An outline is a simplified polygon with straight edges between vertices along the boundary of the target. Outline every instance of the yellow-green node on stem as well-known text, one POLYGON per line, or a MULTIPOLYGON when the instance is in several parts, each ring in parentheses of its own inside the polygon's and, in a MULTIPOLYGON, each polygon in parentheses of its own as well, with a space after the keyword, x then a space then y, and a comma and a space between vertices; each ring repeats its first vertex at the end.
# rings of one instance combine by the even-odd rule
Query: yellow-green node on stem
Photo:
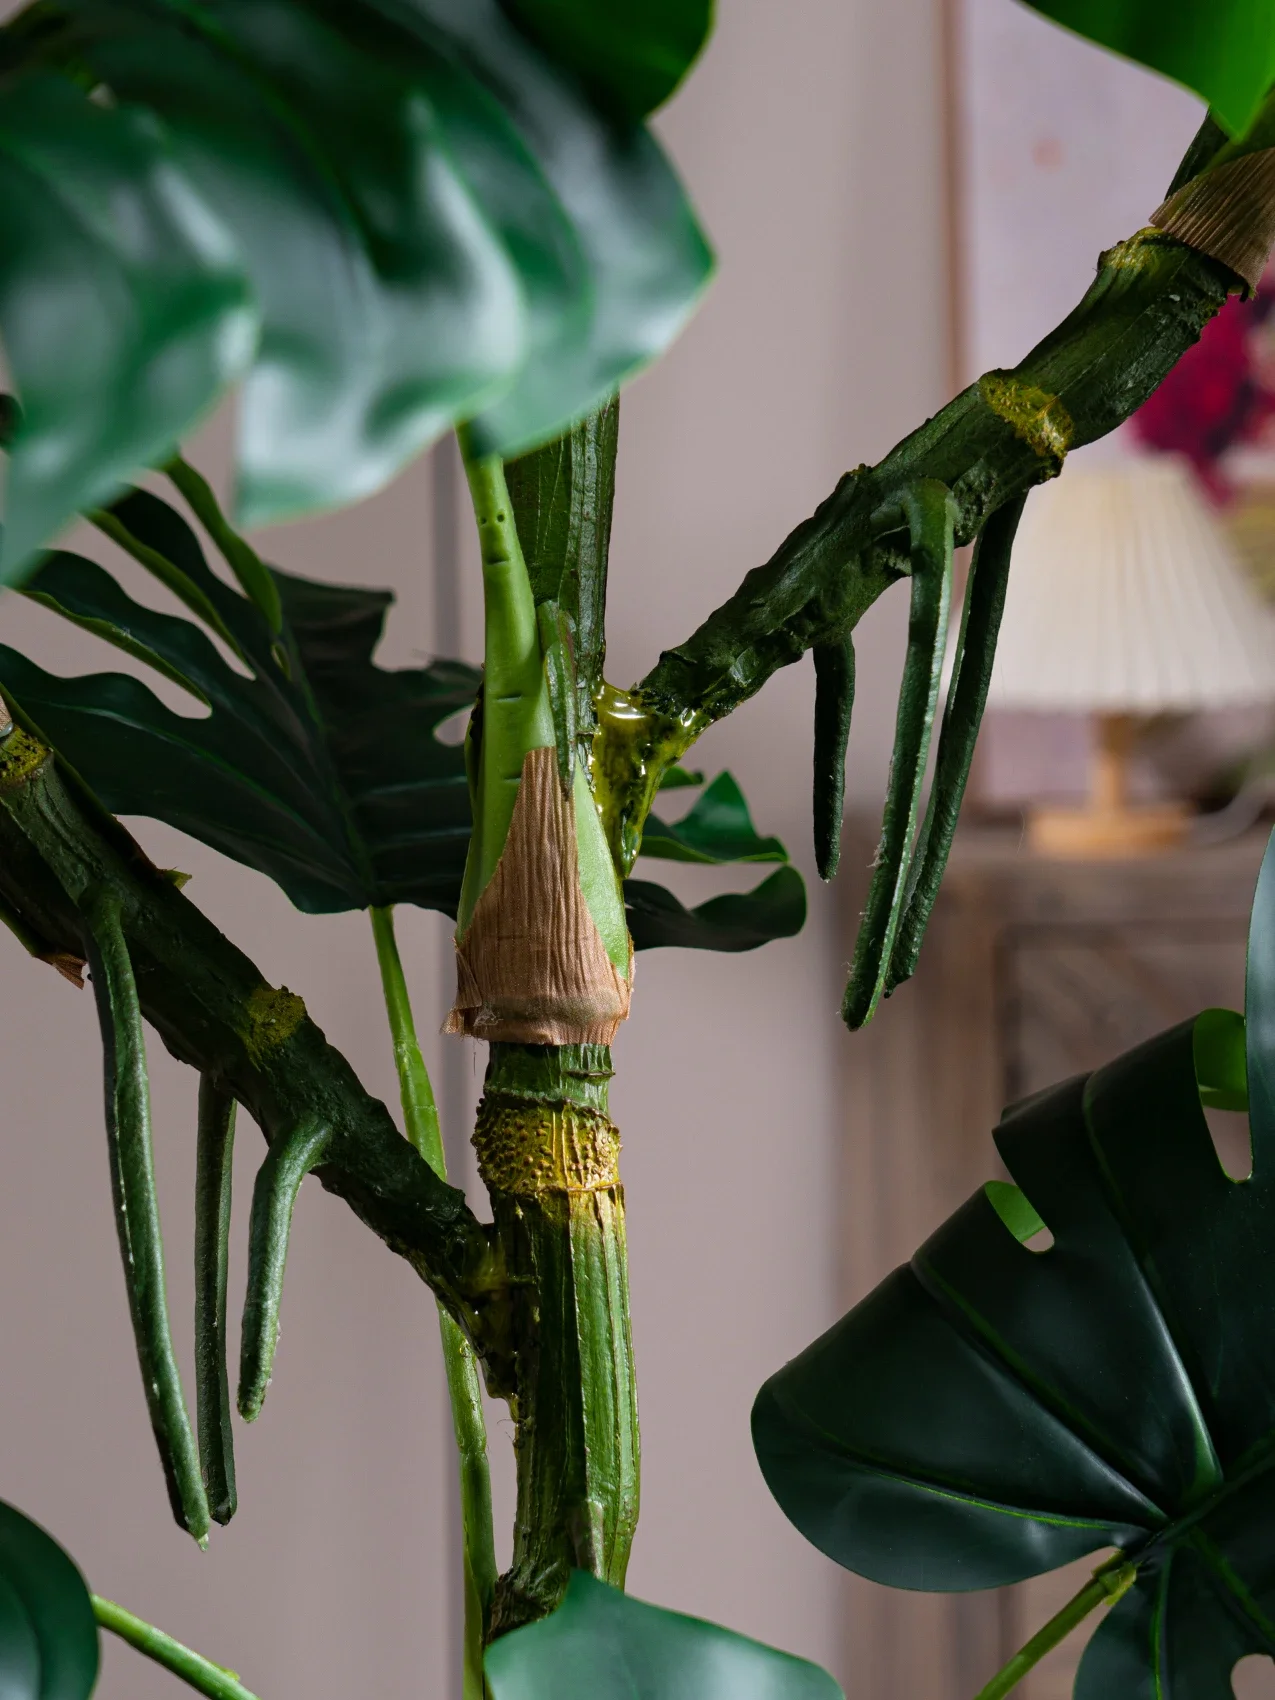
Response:
POLYGON ((0 744, 0 791, 13 789, 25 783, 39 772, 50 757, 50 751, 19 727, 15 727, 0 744))
POLYGON ((1060 471, 1072 439, 1074 428, 1071 416, 1059 398, 1036 386, 1024 383, 1008 372, 993 370, 979 379, 980 396, 990 410, 1012 427, 1017 437, 1028 445, 1041 459, 1052 463, 1054 473, 1060 471))
POLYGON ((242 1034, 247 1051, 254 1063, 260 1064, 266 1056, 286 1043, 307 1016, 306 1007, 302 998, 283 987, 276 989, 264 984, 254 990, 247 1001, 246 1010, 247 1021, 242 1034))

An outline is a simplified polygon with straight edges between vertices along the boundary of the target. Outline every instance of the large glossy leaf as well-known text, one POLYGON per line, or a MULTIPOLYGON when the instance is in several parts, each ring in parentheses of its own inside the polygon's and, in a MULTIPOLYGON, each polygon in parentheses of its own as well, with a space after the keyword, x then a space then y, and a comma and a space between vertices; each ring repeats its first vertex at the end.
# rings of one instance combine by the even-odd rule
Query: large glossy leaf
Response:
POLYGON ((107 497, 134 468, 159 454, 251 359, 255 328, 245 277, 229 239, 191 183, 176 171, 162 139, 142 114, 102 107, 60 76, 38 75, 0 91, 0 334, 24 405, 6 476, 7 528, 0 560, 0 582, 11 582, 26 569, 35 550, 82 508, 107 497))
POLYGON ((6 1700, 87 1700, 96 1680, 98 1665, 98 1635, 90 1595, 73 1561, 48 1534, 12 1507, 0 1502, 0 1692, 6 1700))
POLYGON ((510 457, 556 435, 568 420, 582 416, 668 345, 685 323, 711 273, 712 257, 675 177, 650 133, 641 126, 616 124, 579 100, 574 82, 549 66, 492 0, 376 0, 382 7, 444 26, 459 41, 465 60, 498 98, 543 171, 576 236, 584 285, 573 312, 534 350, 508 391, 469 422, 475 447, 510 457))
POLYGON ((1137 1562, 1137 1581, 1096 1630, 1077 1679, 1080 1700, 1221 1700, 1230 1693, 1230 1668, 1245 1652, 1275 1653, 1275 1075, 1275 851, 1268 850, 1252 915, 1246 1024, 1228 1012, 1210 1011, 1092 1073, 1007 1110, 996 1143, 1018 1187, 982 1190, 871 1296, 762 1388, 752 1418, 758 1458, 781 1507, 813 1542, 846 1566, 894 1586, 939 1589, 983 1588, 1033 1575, 1112 1544, 1137 1562), (1232 1180, 1217 1159, 1200 1102, 1235 1103, 1246 1048, 1252 1178, 1232 1180), (1054 1240, 1043 1252, 1019 1243, 1043 1221, 1054 1240))
POLYGON ((631 1598, 580 1570, 573 1574, 563 1603, 550 1617, 500 1638, 486 1651, 485 1670, 493 1700, 840 1700, 841 1690, 831 1676, 816 1666, 703 1620, 671 1612, 631 1598))
POLYGON ((1178 81, 1204 98, 1233 135, 1244 132, 1275 77, 1275 0, 1130 0, 1025 0, 1034 9, 1091 40, 1178 81))
MULTIPOLYGON (((175 181, 194 185, 231 233, 254 290, 262 325, 259 352, 242 390, 239 499, 241 515, 256 522, 338 504, 375 490, 452 421, 474 417, 478 446, 512 452, 553 434, 663 348, 689 312, 709 270, 709 255, 675 177, 653 139, 640 127, 617 128, 487 0, 49 0, 0 32, 0 68, 18 91, 34 65, 69 65, 163 122, 175 181)), ((19 263, 19 299, 33 300, 40 281, 34 267, 19 263)), ((69 180, 87 167, 72 139, 62 167, 69 180)), ((93 394, 99 410, 120 402, 117 386, 93 394)), ((160 422, 170 441, 184 420, 160 422)), ((119 479, 119 455, 105 472, 119 479)))
POLYGON ((713 0, 504 0, 505 9, 557 60, 571 69, 609 107, 625 117, 640 118, 653 111, 669 97, 701 50, 713 24, 713 0))
POLYGON ((479 675, 459 662, 389 672, 372 661, 391 595, 315 583, 275 572, 284 621, 277 638, 264 614, 209 569, 195 534, 174 508, 146 492, 134 491, 111 510, 123 534, 169 566, 209 612, 242 656, 245 670, 232 666, 202 629, 184 619, 152 611, 130 599, 106 570, 72 554, 52 554, 27 586, 30 594, 182 683, 192 697, 192 717, 169 710, 140 680, 116 673, 58 680, 10 649, 0 647, 0 682, 115 812, 158 817, 276 880, 300 909, 324 912, 406 901, 454 912, 469 835, 469 805, 462 750, 435 737, 439 724, 473 701, 479 675))

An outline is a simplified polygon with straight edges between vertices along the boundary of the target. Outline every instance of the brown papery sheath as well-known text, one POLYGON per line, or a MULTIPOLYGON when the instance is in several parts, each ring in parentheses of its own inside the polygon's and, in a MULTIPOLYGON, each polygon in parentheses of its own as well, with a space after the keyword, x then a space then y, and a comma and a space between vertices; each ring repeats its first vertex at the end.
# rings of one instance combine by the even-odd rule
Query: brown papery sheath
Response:
POLYGON ((633 963, 631 944, 627 977, 614 966, 581 890, 574 804, 562 794, 553 747, 527 753, 507 840, 492 877, 479 898, 464 937, 456 942, 457 996, 443 1031, 498 1042, 556 1045, 609 1044, 629 1012, 633 963))
POLYGON ((1151 215, 1151 225, 1221 262, 1256 289, 1275 241, 1275 149, 1265 149, 1239 157, 1192 179, 1172 195, 1151 215))

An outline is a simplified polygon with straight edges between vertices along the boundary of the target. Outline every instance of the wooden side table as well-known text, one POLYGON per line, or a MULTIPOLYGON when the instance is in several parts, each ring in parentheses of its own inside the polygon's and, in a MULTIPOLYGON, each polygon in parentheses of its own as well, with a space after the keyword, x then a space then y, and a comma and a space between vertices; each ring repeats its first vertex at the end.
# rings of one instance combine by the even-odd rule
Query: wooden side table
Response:
MULTIPOLYGON (((990 1136, 1004 1104, 1106 1061, 1210 1004, 1241 1009, 1249 906, 1268 833, 1261 829, 1222 845, 1121 862, 1061 862, 1029 855, 1018 832, 973 828, 959 834, 916 977, 887 1002, 866 1032, 848 1038, 843 1051, 842 1280, 846 1308, 909 1256, 930 1232, 985 1181, 1003 1172, 990 1136)), ((987 1595, 912 1596, 849 1579, 847 1668, 863 1676, 859 1691, 880 1700, 969 1700, 1032 1631, 1078 1589, 1097 1557, 1060 1572, 987 1595)), ((849 959, 875 840, 851 826, 843 855, 842 956, 849 959)), ((1083 1629, 1041 1663, 1018 1691, 1022 1700, 1067 1700, 1084 1639, 1083 1629)))

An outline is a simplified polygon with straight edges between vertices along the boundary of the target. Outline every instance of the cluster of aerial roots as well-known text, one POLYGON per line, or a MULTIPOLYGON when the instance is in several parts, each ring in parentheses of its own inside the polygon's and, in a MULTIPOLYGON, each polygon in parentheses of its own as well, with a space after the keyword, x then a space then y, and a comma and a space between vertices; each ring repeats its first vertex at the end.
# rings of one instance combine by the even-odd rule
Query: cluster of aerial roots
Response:
MULTIPOLYGON (((907 643, 881 837, 841 1012, 848 1026, 859 1029, 871 1018, 881 999, 912 974, 950 851, 987 695, 1004 601, 1013 540, 1025 498, 1011 499, 989 518, 975 546, 943 717, 928 805, 918 833, 920 806, 943 673, 952 589, 956 502, 949 489, 937 480, 921 480, 872 516, 876 534, 906 528, 909 538, 911 596, 907 643)), ((844 796, 844 769, 856 674, 850 633, 815 648, 814 825, 817 866, 822 879, 831 879, 837 868, 844 796)))
MULTIPOLYGON (((226 1524, 237 1509, 226 1349, 228 1259, 235 1102, 211 1076, 200 1082, 196 1176, 195 1273, 196 1442, 181 1385, 169 1321, 152 1146, 150 1098, 142 1014, 117 898, 98 887, 83 898, 90 966, 104 1045, 106 1117, 115 1216, 134 1335, 147 1403, 175 1518, 203 1545, 212 1520, 226 1524)), ((272 1142, 255 1180, 250 1222, 248 1274, 242 1324, 238 1409, 249 1422, 261 1413, 278 1335, 280 1302, 293 1205, 303 1177, 323 1161, 330 1135, 323 1125, 308 1120, 272 1142)))

